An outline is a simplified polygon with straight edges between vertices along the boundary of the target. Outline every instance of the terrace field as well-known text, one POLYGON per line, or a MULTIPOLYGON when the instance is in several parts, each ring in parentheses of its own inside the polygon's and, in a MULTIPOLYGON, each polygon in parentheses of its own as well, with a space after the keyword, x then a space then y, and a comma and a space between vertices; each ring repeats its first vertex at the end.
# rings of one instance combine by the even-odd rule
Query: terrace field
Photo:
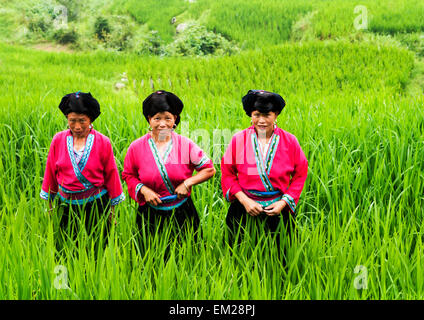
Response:
POLYGON ((186 1, 57 1, 21 2, 0 0, 0 223, 0 299, 386 299, 424 299, 423 259, 424 151, 424 4, 420 1, 366 1, 369 22, 367 30, 356 30, 354 9, 360 2, 339 0, 329 1, 279 1, 199 0, 193 3, 186 1), (123 186, 127 199, 117 207, 117 222, 105 250, 94 251, 94 240, 81 235, 79 247, 68 241, 60 253, 56 248, 58 218, 46 212, 47 205, 39 196, 49 146, 54 133, 66 129, 66 120, 57 107, 63 95, 80 90, 92 93, 100 102, 102 114, 94 124, 95 129, 110 137, 120 173, 127 149, 131 142, 148 132, 148 124, 142 115, 141 102, 156 89, 172 91, 182 99, 185 105, 177 132, 193 139, 210 155, 217 170, 216 177, 194 188, 193 199, 201 218, 201 243, 194 246, 192 236, 180 245, 165 236, 160 238, 138 239, 135 221, 136 207, 123 186), (278 120, 278 126, 296 135, 309 162, 308 176, 297 210, 297 234, 290 241, 287 268, 283 267, 269 238, 263 238, 255 246, 248 240, 234 252, 223 242, 227 205, 220 187, 220 160, 232 134, 251 125, 242 108, 241 98, 250 89, 263 89, 280 93, 288 103, 278 120), (148 39, 153 30, 163 48, 175 41, 175 26, 169 22, 174 16, 178 22, 192 21, 223 37, 239 50, 233 52, 184 56, 135 50, 138 39, 148 39), (27 30, 30 20, 46 14, 60 4, 68 8, 69 23, 79 35, 76 43, 61 44, 59 51, 51 26, 44 32, 27 30), (102 43, 92 38, 93 12, 108 19, 113 28, 116 17, 120 29, 128 21, 132 31, 128 46, 117 49, 114 38, 102 43), (58 266, 67 268, 67 289, 57 288, 58 266), (126 86, 118 91, 115 86, 124 73, 127 77, 126 86), (172 242, 168 261, 163 260, 167 240, 172 242), (358 275, 367 284, 358 289, 358 275))

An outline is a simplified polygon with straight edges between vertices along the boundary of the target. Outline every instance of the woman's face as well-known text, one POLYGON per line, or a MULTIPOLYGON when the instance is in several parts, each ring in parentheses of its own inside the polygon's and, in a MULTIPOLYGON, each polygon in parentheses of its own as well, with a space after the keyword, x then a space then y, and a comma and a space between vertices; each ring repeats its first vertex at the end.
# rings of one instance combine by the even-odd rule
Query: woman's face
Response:
POLYGON ((256 110, 251 113, 252 123, 258 133, 258 135, 262 133, 262 134, 266 133, 268 137, 272 133, 274 129, 274 124, 278 115, 278 114, 272 111, 271 111, 267 113, 262 113, 256 110))
POLYGON ((150 128, 151 127, 154 134, 159 134, 159 136, 164 136, 168 135, 171 131, 172 130, 177 118, 177 116, 172 114, 172 113, 166 111, 164 112, 160 112, 151 117, 147 118, 149 119, 150 128))
POLYGON ((86 115, 84 114, 80 114, 73 112, 72 112, 67 115, 68 124, 70 129, 72 133, 75 137, 86 137, 90 131, 91 129, 91 122, 90 118, 86 115))

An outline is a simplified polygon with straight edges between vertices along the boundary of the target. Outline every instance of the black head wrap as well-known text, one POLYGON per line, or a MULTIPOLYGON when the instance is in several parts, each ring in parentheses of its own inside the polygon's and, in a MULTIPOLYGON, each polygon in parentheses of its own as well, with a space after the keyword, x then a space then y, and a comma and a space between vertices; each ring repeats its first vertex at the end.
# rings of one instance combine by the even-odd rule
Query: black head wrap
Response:
POLYGON ((180 114, 183 108, 183 103, 175 94, 163 90, 159 90, 149 95, 143 102, 143 114, 148 122, 149 121, 148 117, 151 117, 158 113, 163 112, 169 112, 177 116, 175 123, 177 126, 180 121, 180 114))
POLYGON ((59 105, 59 108, 63 113, 66 117, 69 113, 74 112, 80 114, 84 114, 88 116, 92 123, 100 114, 100 106, 97 100, 93 97, 92 97, 91 93, 84 93, 79 91, 77 92, 68 94, 63 97, 59 105))
POLYGON ((274 112, 280 114, 285 105, 285 100, 278 94, 270 92, 263 90, 249 90, 247 94, 242 98, 242 102, 244 110, 250 118, 252 112, 256 110, 262 113, 274 112))

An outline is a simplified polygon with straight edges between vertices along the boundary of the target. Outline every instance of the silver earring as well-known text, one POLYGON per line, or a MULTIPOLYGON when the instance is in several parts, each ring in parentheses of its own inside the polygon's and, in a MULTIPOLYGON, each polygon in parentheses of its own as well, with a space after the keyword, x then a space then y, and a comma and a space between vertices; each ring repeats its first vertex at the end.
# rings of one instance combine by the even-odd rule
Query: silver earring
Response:
POLYGON ((174 122, 173 129, 176 129, 177 126, 174 122))

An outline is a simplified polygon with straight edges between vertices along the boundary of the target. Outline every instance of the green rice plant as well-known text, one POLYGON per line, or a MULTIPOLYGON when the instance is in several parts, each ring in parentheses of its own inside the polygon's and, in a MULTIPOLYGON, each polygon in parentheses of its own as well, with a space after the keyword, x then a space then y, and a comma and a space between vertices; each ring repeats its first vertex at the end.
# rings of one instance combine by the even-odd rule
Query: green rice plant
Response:
POLYGON ((422 257, 423 245, 423 177, 424 131, 423 95, 414 95, 408 90, 414 68, 414 53, 399 47, 342 41, 312 42, 299 44, 289 43, 241 53, 236 56, 195 59, 146 57, 125 53, 100 52, 78 53, 48 53, 0 43, 0 116, 0 263, 0 297, 4 299, 328 299, 419 299, 423 297, 422 257), (193 189, 193 199, 200 216, 200 241, 196 242, 190 231, 182 242, 177 242, 168 231, 150 237, 136 228, 136 204, 129 198, 116 208, 117 224, 112 229, 105 249, 96 249, 99 232, 90 237, 83 233, 78 235, 79 245, 65 238, 58 250, 59 217, 56 211, 48 213, 46 204, 39 197, 47 153, 53 134, 66 128, 66 120, 57 108, 61 96, 79 90, 91 92, 100 102, 102 114, 94 124, 96 129, 110 137, 120 173, 127 148, 132 141, 148 132, 141 105, 144 98, 156 89, 170 90, 180 96, 185 105, 177 132, 192 138, 213 158, 217 172, 216 177, 193 189), (308 177, 297 209, 295 233, 289 238, 282 234, 282 243, 287 246, 287 266, 283 265, 272 239, 257 228, 248 227, 247 235, 239 247, 232 249, 223 241, 226 230, 225 218, 229 204, 224 200, 220 186, 219 161, 233 133, 251 125, 241 106, 241 97, 250 89, 265 89, 281 93, 288 103, 277 120, 278 126, 296 135, 309 161, 308 177), (120 91, 113 88, 123 72, 128 74, 128 84, 120 91), (366 279, 366 288, 358 286, 358 279, 366 279))

